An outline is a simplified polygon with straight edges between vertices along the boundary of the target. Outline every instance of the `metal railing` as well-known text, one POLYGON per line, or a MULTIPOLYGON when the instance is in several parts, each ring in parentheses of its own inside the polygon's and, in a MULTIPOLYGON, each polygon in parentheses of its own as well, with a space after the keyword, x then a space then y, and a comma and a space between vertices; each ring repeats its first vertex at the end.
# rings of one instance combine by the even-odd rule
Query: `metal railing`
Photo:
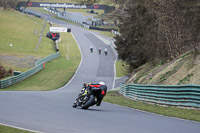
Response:
POLYGON ((195 107, 200 108, 200 85, 148 85, 130 84, 122 84, 120 89, 120 93, 124 95, 125 97, 130 98, 136 100, 150 102, 158 104, 169 105, 177 106, 190 107, 195 107))
POLYGON ((120 33, 114 30, 112 30, 111 33, 115 35, 120 35, 120 33))
POLYGON ((5 88, 11 85, 15 84, 24 80, 33 75, 39 71, 43 69, 43 65, 44 61, 45 63, 59 57, 59 52, 52 54, 37 61, 36 60, 35 67, 32 68, 25 72, 20 73, 19 75, 13 76, 9 78, 2 80, 0 80, 0 88, 5 88))
POLYGON ((57 15, 57 17, 61 18, 65 20, 70 21, 74 23, 76 23, 82 25, 83 23, 83 21, 81 20, 76 19, 72 18, 69 14, 68 16, 66 15, 62 15, 62 12, 58 12, 57 15))

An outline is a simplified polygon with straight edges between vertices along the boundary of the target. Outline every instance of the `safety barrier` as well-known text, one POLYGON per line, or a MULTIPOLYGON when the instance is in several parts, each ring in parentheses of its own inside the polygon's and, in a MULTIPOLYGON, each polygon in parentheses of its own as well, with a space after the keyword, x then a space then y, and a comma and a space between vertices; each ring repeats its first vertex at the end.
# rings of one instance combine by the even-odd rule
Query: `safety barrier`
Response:
POLYGON ((111 33, 115 35, 120 35, 120 33, 114 30, 112 30, 111 33))
POLYGON ((83 27, 89 29, 90 29, 90 26, 86 24, 82 24, 83 27))
POLYGON ((70 21, 74 23, 81 24, 82 26, 83 22, 83 21, 75 19, 71 18, 73 17, 68 16, 64 16, 63 17, 62 12, 58 12, 57 15, 57 17, 61 18, 65 20, 70 21))
POLYGON ((150 102, 158 104, 169 105, 177 106, 190 107, 195 107, 200 108, 200 85, 149 85, 131 84, 122 84, 120 89, 120 93, 124 95, 125 97, 130 98, 136 100, 150 102))
POLYGON ((57 53, 52 54, 37 61, 36 61, 35 65, 38 65, 44 62, 45 62, 45 63, 50 61, 54 59, 59 57, 59 52, 55 52, 57 53))
POLYGON ((41 18, 41 15, 28 9, 22 7, 19 9, 17 9, 21 12, 23 12, 27 14, 35 16, 39 18, 41 18))
POLYGON ((28 70, 28 71, 20 73, 20 74, 3 80, 0 80, 0 88, 5 88, 9 86, 17 83, 20 82, 25 79, 33 75, 39 71, 43 69, 44 65, 43 67, 43 63, 45 63, 59 57, 59 52, 52 54, 37 61, 36 60, 35 67, 32 67, 34 68, 28 70))
POLYGON ((116 29, 111 28, 113 29, 109 28, 104 28, 93 26, 90 25, 85 22, 83 22, 83 21, 72 18, 71 15, 63 14, 63 12, 58 12, 57 15, 57 17, 63 19, 74 23, 79 24, 85 28, 90 29, 102 31, 112 31, 113 34, 115 33, 118 34, 120 33, 116 32, 116 30, 116 29), (113 33, 114 30, 115 32, 113 33))

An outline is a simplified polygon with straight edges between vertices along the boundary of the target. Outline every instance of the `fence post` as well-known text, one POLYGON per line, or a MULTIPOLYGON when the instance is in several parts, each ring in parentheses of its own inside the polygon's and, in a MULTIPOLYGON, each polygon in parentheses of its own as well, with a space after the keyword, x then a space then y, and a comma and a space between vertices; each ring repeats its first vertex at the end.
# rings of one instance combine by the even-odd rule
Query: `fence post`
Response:
POLYGON ((45 67, 45 62, 43 62, 43 70, 45 67))

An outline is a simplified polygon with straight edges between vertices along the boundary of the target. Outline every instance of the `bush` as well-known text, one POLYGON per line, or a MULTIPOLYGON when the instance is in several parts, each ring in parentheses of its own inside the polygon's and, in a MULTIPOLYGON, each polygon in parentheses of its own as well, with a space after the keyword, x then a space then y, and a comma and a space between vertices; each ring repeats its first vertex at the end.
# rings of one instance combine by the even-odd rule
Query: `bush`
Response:
POLYGON ((0 79, 4 78, 11 75, 12 74, 12 70, 11 69, 8 71, 6 71, 4 67, 0 65, 0 79))

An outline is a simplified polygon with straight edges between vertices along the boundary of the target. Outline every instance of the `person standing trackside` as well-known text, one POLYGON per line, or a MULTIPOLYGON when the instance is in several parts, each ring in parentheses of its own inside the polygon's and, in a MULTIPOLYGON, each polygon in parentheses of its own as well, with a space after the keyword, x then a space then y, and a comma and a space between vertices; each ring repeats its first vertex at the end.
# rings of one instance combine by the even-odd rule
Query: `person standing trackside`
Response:
POLYGON ((107 48, 105 48, 104 52, 107 57, 108 52, 107 48))
POLYGON ((90 46, 90 50, 92 54, 93 52, 93 46, 90 46))

